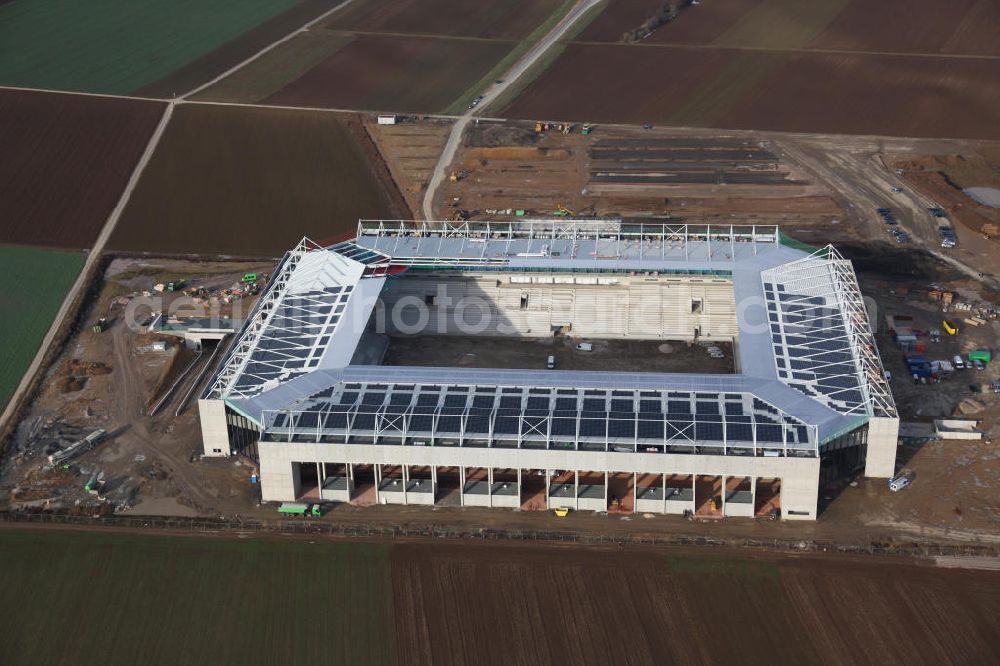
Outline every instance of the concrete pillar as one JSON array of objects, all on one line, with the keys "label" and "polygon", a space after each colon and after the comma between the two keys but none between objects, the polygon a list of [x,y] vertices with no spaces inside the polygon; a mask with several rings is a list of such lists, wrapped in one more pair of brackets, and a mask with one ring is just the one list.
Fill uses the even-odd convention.
[{"label": "concrete pillar", "polygon": [[662,476],[662,486],[663,492],[662,507],[662,511],[665,515],[667,511],[667,475],[665,472]]},{"label": "concrete pillar", "polygon": [[865,476],[877,478],[892,478],[895,474],[895,464],[898,442],[899,419],[887,417],[874,417],[869,420],[867,436],[867,452],[865,464]]},{"label": "concrete pillar", "polygon": [[819,477],[820,459],[807,460],[809,466],[793,474],[786,474],[781,478],[780,493],[781,513],[783,519],[815,520],[817,516],[817,511],[819,488]]},{"label": "concrete pillar", "polygon": [[750,477],[751,479],[751,504],[753,508],[753,515],[756,515],[756,473]]},{"label": "concrete pillar", "polygon": [[604,497],[605,511],[608,507],[608,485],[609,475],[607,471],[603,473],[604,475]]},{"label": "concrete pillar", "polygon": [[638,498],[637,485],[637,474],[635,471],[633,474],[633,486],[632,490],[633,494],[633,513],[637,513],[637,502]]},{"label": "concrete pillar", "polygon": [[231,448],[229,438],[225,404],[223,400],[198,399],[199,414],[203,443],[203,453],[207,456],[231,456]]},{"label": "concrete pillar", "polygon": [[374,468],[375,484],[375,494],[376,504],[380,504],[380,494],[381,472],[381,464],[376,464],[372,467]]},{"label": "concrete pillar", "polygon": [[725,475],[721,475],[721,506],[719,507],[723,516],[727,515],[726,514],[725,509],[726,505],[727,485],[727,478]]},{"label": "concrete pillar", "polygon": [[517,468],[517,482],[518,496],[519,504],[523,502],[522,472],[521,468]]},{"label": "concrete pillar", "polygon": [[405,465],[402,465],[403,504],[405,505],[408,504],[408,493],[409,473],[408,475],[409,466]]},{"label": "concrete pillar", "polygon": [[545,469],[545,508],[548,509],[550,508],[550,490],[551,474],[551,470]]},{"label": "concrete pillar", "polygon": [[460,467],[460,506],[464,506],[464,488],[466,480],[465,471],[465,467]]},{"label": "concrete pillar", "polygon": [[488,498],[488,506],[493,509],[493,470],[492,466],[487,468]]},{"label": "concrete pillar", "polygon": [[579,472],[577,469],[574,473],[574,506],[578,506],[579,494]]}]

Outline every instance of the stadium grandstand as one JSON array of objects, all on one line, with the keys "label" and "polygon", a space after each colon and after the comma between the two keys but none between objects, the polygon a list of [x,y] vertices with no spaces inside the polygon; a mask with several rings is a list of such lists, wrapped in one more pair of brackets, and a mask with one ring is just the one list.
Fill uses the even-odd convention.
[{"label": "stadium grandstand", "polygon": [[[199,402],[205,455],[246,455],[258,462],[264,501],[330,501],[693,514],[708,517],[769,515],[792,519],[816,519],[820,486],[859,469],[872,478],[894,474],[898,419],[852,266],[832,246],[812,248],[787,238],[774,226],[632,224],[614,220],[527,220],[512,222],[418,222],[360,221],[354,239],[323,247],[305,239],[285,255]],[[540,339],[672,341],[675,346],[732,344],[734,373],[660,372],[654,368],[562,369],[541,363],[531,368],[383,364],[391,339],[428,333],[441,342],[471,337]]]}]

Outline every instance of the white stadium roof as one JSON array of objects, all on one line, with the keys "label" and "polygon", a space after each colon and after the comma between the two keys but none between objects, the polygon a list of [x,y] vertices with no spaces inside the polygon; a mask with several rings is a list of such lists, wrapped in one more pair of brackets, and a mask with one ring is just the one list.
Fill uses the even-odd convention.
[{"label": "white stadium roof", "polygon": [[[428,426],[442,438],[458,432],[460,437],[503,436],[528,436],[564,437],[571,411],[589,436],[607,439],[690,439],[727,442],[778,441],[785,450],[812,449],[876,415],[896,415],[851,264],[831,247],[815,250],[784,238],[774,226],[642,225],[603,220],[530,220],[500,223],[419,223],[395,221],[361,221],[355,239],[324,248],[305,239],[286,255],[205,395],[219,398],[278,437],[330,431],[423,433]],[[736,302],[760,305],[740,312],[739,375],[510,370],[350,365],[388,274],[400,266],[467,270],[708,273],[732,278]],[[604,431],[589,422],[604,419]]]}]

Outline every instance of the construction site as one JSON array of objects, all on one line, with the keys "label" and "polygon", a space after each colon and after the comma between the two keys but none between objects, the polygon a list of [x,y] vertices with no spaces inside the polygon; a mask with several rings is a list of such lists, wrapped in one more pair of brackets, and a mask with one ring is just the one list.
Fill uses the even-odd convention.
[{"label": "construction site", "polygon": [[214,263],[119,258],[109,262],[66,352],[46,371],[46,380],[16,433],[3,477],[12,506],[99,513],[128,511],[141,500],[144,512],[196,515],[209,509],[217,497],[226,497],[228,488],[243,488],[243,476],[228,466],[189,468],[195,455],[197,392],[217,366],[233,334],[240,329],[246,312],[255,302],[272,265],[265,263]]},{"label": "construction site", "polygon": [[[447,505],[543,509],[671,513],[710,518],[766,516],[815,520],[820,484],[860,470],[868,477],[894,477],[898,419],[851,266],[832,248],[807,248],[782,236],[776,227],[641,225],[610,221],[530,221],[455,224],[361,221],[355,238],[325,248],[304,240],[287,255],[199,403],[205,456],[242,454],[259,463],[263,501]],[[502,362],[434,364],[434,352],[391,368],[381,363],[394,337],[416,333],[437,335],[421,344],[449,337],[503,336],[529,353],[506,357]],[[703,346],[711,366],[691,350],[669,370],[647,361],[645,372],[630,371],[628,361],[597,371],[586,364],[612,342],[649,340],[646,351],[671,356],[675,347]],[[580,357],[567,369],[565,348],[559,340],[569,338]]]}]

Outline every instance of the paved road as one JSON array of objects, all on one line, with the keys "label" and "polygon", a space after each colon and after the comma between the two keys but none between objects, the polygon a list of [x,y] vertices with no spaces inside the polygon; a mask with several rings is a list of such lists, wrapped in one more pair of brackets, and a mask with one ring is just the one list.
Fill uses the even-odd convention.
[{"label": "paved road", "polygon": [[422,211],[425,220],[433,220],[433,200],[437,189],[443,180],[447,168],[453,160],[459,146],[465,129],[472,118],[484,110],[517,80],[587,12],[602,0],[579,0],[570,11],[540,40],[506,72],[500,78],[501,82],[490,86],[483,94],[480,104],[475,108],[470,109],[460,116],[454,125],[430,180],[423,200]]}]

